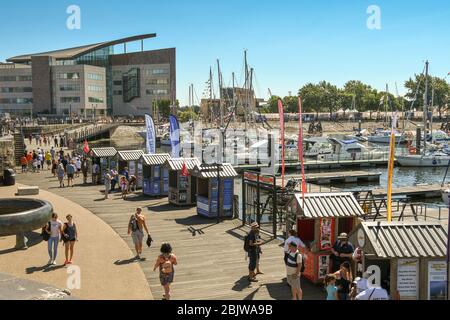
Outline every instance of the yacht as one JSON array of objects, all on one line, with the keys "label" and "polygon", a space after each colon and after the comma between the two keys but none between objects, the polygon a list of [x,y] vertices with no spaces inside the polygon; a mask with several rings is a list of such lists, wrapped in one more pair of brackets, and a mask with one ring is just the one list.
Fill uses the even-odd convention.
[{"label": "yacht", "polygon": [[450,155],[444,152],[440,151],[428,151],[424,154],[414,155],[413,154],[407,155],[396,156],[398,162],[401,166],[414,167],[446,167],[450,160]]},{"label": "yacht", "polygon": [[[377,129],[375,132],[367,137],[368,142],[375,143],[386,144],[390,144],[391,135],[391,131],[389,130]],[[407,141],[405,136],[400,133],[396,132],[395,133],[395,142],[398,143],[406,143]]]},{"label": "yacht", "polygon": [[304,145],[304,156],[306,157],[310,157],[317,158],[317,156],[324,154],[330,154],[334,151],[333,150],[332,144],[328,141],[328,138],[324,137],[315,137],[313,138],[303,139]]},{"label": "yacht", "polygon": [[380,159],[387,156],[387,152],[375,149],[369,148],[365,146],[360,143],[355,139],[349,140],[342,140],[334,138],[328,138],[328,140],[332,146],[332,152],[329,154],[322,154],[317,156],[317,160],[328,161],[351,160],[374,159]]}]

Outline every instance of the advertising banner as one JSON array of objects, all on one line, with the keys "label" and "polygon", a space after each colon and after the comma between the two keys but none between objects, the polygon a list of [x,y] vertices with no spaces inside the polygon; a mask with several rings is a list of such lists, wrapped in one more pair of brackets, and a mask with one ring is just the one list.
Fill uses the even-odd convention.
[{"label": "advertising banner", "polygon": [[443,261],[428,261],[428,300],[446,300],[447,284],[447,267],[446,262],[442,260]]},{"label": "advertising banner", "polygon": [[319,249],[322,250],[330,250],[334,242],[333,240],[334,220],[331,218],[324,218],[320,220],[320,238]]},{"label": "advertising banner", "polygon": [[147,114],[145,114],[146,130],[146,143],[147,153],[150,154],[155,154],[156,152],[156,134],[153,120],[151,116]]},{"label": "advertising banner", "polygon": [[399,293],[401,300],[419,300],[419,289],[418,291],[419,283],[419,259],[398,259],[397,278],[397,289]]},{"label": "advertising banner", "polygon": [[169,116],[170,128],[170,132],[171,146],[172,152],[171,154],[172,158],[179,158],[180,156],[180,130],[178,121],[176,117],[172,115]]}]

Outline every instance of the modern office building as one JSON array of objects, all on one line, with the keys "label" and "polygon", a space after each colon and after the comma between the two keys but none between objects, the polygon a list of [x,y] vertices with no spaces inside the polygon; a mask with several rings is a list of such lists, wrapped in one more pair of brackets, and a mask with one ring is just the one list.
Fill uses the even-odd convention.
[{"label": "modern office building", "polygon": [[[161,100],[169,100],[175,106],[176,96],[176,48],[144,51],[144,39],[156,37],[156,34],[146,34],[122,39],[55,51],[17,56],[7,59],[7,63],[0,63],[0,112],[23,115],[38,114],[74,115],[85,117],[108,115],[121,116],[142,116],[146,113],[152,113],[154,104]],[[127,43],[140,41],[140,52],[127,52]],[[121,49],[121,53],[115,54],[117,47]]]}]

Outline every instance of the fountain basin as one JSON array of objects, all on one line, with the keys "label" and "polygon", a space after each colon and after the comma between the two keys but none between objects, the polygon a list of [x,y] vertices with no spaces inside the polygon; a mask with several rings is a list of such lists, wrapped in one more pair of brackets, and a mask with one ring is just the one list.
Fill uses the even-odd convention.
[{"label": "fountain basin", "polygon": [[21,249],[26,248],[26,239],[24,236],[24,232],[32,231],[40,228],[50,220],[53,212],[53,207],[49,202],[42,200],[22,198],[13,198],[11,199],[0,199],[0,236],[7,236],[16,235],[16,248]]}]

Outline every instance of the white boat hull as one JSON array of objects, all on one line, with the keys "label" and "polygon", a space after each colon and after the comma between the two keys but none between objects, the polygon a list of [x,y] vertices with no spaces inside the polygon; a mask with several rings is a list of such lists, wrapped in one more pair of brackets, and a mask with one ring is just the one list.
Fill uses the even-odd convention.
[{"label": "white boat hull", "polygon": [[449,203],[450,190],[443,190],[441,191],[442,195],[442,200],[448,207]]},{"label": "white boat hull", "polygon": [[[386,144],[390,144],[390,136],[378,136],[374,135],[376,136],[368,136],[367,138],[368,142],[375,143]],[[398,136],[397,135],[395,139],[396,143],[402,143],[406,141],[404,138],[405,137]]]},{"label": "white boat hull", "polygon": [[445,167],[449,164],[450,156],[433,156],[411,155],[407,156],[397,156],[397,161],[401,166],[414,167]]}]

